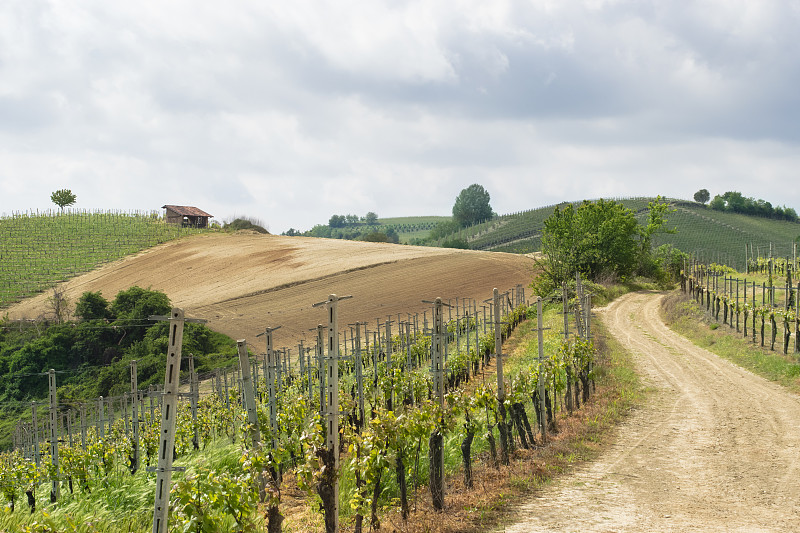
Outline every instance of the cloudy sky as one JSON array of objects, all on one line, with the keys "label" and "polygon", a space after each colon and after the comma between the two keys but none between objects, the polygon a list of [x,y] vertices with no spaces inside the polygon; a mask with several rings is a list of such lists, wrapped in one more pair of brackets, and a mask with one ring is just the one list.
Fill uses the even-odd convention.
[{"label": "cloudy sky", "polygon": [[77,207],[151,211],[167,203],[198,206],[222,221],[240,215],[259,218],[274,232],[309,228],[335,214],[377,212],[379,216],[448,215],[459,190],[478,182],[490,192],[493,210],[502,214],[573,199],[660,195],[690,199],[700,187],[716,194],[731,190],[800,210],[800,38],[800,2],[794,0],[636,1],[372,0],[365,2],[308,0],[270,1],[140,0],[136,2],[5,0],[0,4],[0,214],[51,207],[50,191],[67,187],[77,194]]}]

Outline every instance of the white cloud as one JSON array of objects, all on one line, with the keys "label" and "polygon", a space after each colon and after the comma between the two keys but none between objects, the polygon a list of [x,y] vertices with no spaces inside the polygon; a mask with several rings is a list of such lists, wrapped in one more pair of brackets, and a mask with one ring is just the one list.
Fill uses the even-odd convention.
[{"label": "white cloud", "polygon": [[701,186],[715,191],[740,190],[744,194],[800,208],[800,191],[784,186],[795,182],[800,44],[794,36],[800,14],[796,1],[645,3],[628,1],[556,2],[495,1],[314,2],[270,3],[244,1],[233,4],[171,0],[124,4],[87,0],[67,4],[17,0],[0,5],[0,212],[50,207],[49,193],[56,188],[74,188],[81,208],[156,209],[165,203],[195,204],[220,218],[253,213],[277,231],[323,223],[334,213],[394,215],[448,214],[459,190],[474,182],[486,185],[496,212],[515,211],[568,199],[655,194],[689,197]]}]

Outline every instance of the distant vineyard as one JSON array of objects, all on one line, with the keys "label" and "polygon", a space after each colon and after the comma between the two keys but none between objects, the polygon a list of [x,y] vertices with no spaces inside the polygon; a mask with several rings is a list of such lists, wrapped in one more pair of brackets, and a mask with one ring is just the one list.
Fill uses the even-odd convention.
[{"label": "distant vineyard", "polygon": [[41,292],[54,284],[89,271],[106,262],[112,261],[179,237],[208,230],[181,227],[165,223],[157,212],[110,212],[69,211],[65,212],[35,212],[17,213],[0,219],[0,308]]},{"label": "distant vineyard", "polygon": [[[744,271],[748,257],[770,254],[774,257],[793,258],[800,234],[800,224],[713,210],[694,202],[672,199],[670,203],[675,210],[667,216],[667,227],[678,229],[675,234],[660,234],[653,240],[656,246],[667,244],[694,255],[701,261],[725,264]],[[552,205],[527,211],[505,215],[488,222],[460,230],[457,235],[467,241],[472,249],[525,253],[541,250],[541,237],[545,221],[552,213],[556,205]],[[620,198],[615,200],[633,211],[640,224],[645,224],[647,216],[647,204],[653,198]]]}]

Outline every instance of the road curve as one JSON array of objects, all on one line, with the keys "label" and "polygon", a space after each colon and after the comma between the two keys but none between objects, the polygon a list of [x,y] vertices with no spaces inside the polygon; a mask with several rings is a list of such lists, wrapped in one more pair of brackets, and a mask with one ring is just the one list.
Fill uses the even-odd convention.
[{"label": "road curve", "polygon": [[652,390],[645,403],[620,426],[613,444],[595,461],[586,464],[553,484],[519,509],[519,522],[505,528],[510,533],[550,531],[637,532],[666,531],[781,531],[800,531],[800,397],[698,347],[666,327],[659,315],[662,294],[632,292],[598,312],[608,329],[633,355],[637,369],[645,386]]}]

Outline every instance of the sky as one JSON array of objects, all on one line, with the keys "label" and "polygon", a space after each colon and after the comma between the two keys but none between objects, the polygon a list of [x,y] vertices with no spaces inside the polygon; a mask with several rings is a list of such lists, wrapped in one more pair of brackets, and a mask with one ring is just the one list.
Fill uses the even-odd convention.
[{"label": "sky", "polygon": [[49,193],[66,187],[78,196],[75,208],[152,211],[169,204],[198,206],[222,222],[241,216],[257,218],[274,233],[326,223],[332,214],[395,216],[449,215],[458,192],[476,182],[490,192],[493,211],[503,214],[574,200],[659,195],[690,200],[701,187],[716,195],[730,190],[800,210],[800,38],[800,0],[633,1],[377,0],[368,1],[140,0],[136,2],[5,0],[0,5],[0,214],[53,208]]}]

